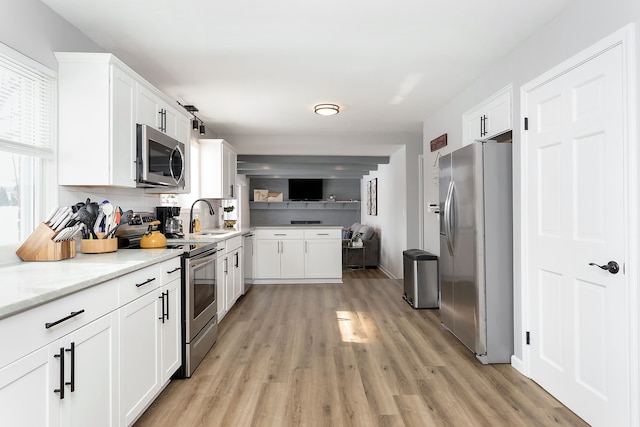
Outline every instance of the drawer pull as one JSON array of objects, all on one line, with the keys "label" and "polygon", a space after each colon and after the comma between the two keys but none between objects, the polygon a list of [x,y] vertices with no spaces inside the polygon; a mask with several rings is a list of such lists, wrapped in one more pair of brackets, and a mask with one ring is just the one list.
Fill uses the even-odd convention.
[{"label": "drawer pull", "polygon": [[177,271],[180,271],[181,269],[181,267],[176,267],[176,268],[170,271],[167,271],[167,274],[171,274]]},{"label": "drawer pull", "polygon": [[86,311],[83,308],[82,310],[75,312],[70,312],[72,313],[68,316],[51,323],[45,323],[45,328],[48,329],[59,324],[76,316]]},{"label": "drawer pull", "polygon": [[328,233],[317,233],[318,236],[327,236],[330,234]]},{"label": "drawer pull", "polygon": [[141,283],[135,284],[136,287],[140,287],[145,285],[155,280],[155,278],[150,278],[152,279],[147,279],[145,282]]},{"label": "drawer pull", "polygon": [[288,234],[284,233],[274,233],[275,236],[285,236]]}]

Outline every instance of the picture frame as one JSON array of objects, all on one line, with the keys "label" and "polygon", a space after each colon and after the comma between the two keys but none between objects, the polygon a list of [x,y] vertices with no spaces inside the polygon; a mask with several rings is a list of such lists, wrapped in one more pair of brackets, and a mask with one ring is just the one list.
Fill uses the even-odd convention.
[{"label": "picture frame", "polygon": [[370,215],[375,216],[377,216],[378,212],[377,207],[377,182],[378,180],[379,179],[375,178],[370,181],[370,202],[369,202],[371,207],[370,211]]}]

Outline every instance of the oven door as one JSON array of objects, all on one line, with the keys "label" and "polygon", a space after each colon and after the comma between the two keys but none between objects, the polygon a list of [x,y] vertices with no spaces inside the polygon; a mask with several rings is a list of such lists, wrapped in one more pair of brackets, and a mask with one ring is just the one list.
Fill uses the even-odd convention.
[{"label": "oven door", "polygon": [[217,313],[216,288],[216,258],[215,253],[199,258],[195,258],[187,259],[187,264],[185,282],[185,304],[186,343],[191,342],[194,338]]}]

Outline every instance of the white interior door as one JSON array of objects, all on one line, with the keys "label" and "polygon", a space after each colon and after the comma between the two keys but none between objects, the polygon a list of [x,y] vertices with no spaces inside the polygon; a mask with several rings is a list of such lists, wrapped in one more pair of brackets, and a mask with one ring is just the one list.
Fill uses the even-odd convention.
[{"label": "white interior door", "polygon": [[[619,44],[581,63],[568,65],[549,80],[529,89],[523,89],[523,109],[528,121],[528,131],[523,132],[523,178],[525,222],[523,226],[524,235],[523,286],[528,295],[529,369],[530,377],[593,426],[624,426],[630,423],[630,371],[628,278],[625,272],[627,218],[625,214],[628,179],[625,170],[625,115],[623,85],[623,47]],[[621,270],[616,274],[589,264],[607,265],[610,261],[616,262]]]}]

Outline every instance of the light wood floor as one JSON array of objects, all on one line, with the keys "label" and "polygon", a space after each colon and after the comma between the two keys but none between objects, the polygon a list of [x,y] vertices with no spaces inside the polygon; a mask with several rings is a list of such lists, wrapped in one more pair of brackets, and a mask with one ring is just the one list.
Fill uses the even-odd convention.
[{"label": "light wood floor", "polygon": [[583,426],[587,425],[538,386],[507,365],[481,365],[470,352],[439,324],[439,310],[414,310],[402,300],[402,282],[389,279],[377,270],[344,273],[344,285],[256,285],[234,307],[221,323],[218,341],[190,380],[173,380],[135,426],[508,426]]}]

